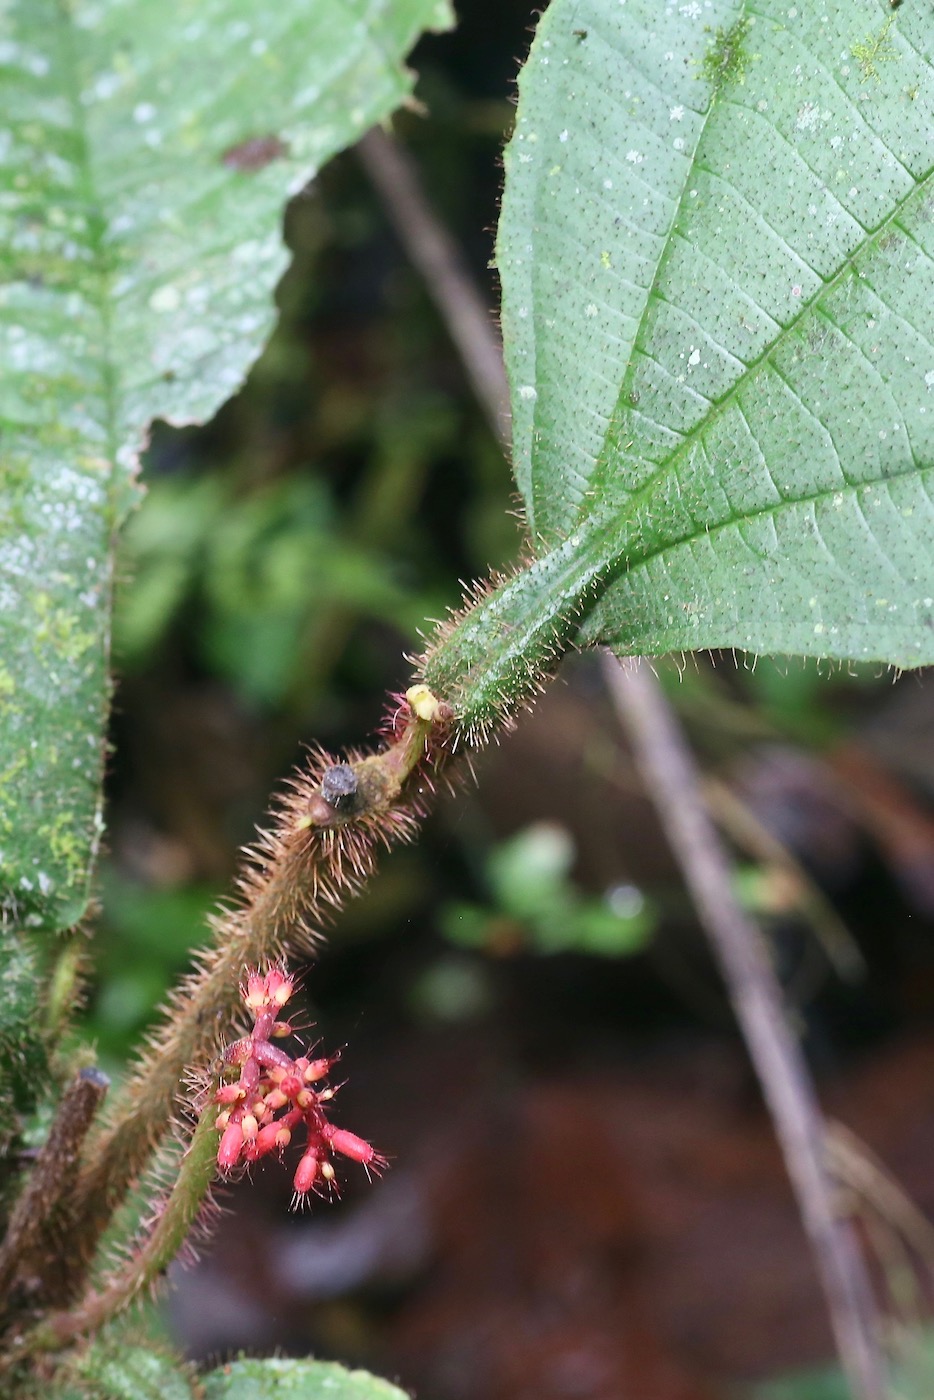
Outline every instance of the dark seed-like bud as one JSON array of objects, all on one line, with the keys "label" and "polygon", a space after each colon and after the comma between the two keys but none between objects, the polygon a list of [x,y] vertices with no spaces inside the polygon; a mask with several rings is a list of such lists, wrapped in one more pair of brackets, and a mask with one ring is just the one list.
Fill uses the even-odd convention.
[{"label": "dark seed-like bud", "polygon": [[353,807],[357,792],[357,776],[349,764],[338,764],[329,768],[324,774],[321,784],[321,795],[328,804],[337,810],[347,811]]}]

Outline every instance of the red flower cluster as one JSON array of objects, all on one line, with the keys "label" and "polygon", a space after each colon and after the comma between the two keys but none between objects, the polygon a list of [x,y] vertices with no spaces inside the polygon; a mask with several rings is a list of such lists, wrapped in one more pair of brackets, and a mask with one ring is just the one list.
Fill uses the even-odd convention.
[{"label": "red flower cluster", "polygon": [[243,1001],[255,1020],[251,1034],[227,1047],[222,1057],[226,1065],[240,1068],[239,1081],[221,1086],[214,1098],[222,1107],[215,1124],[223,1133],[217,1155],[218,1167],[226,1174],[275,1150],[281,1152],[289,1145],[294,1130],[303,1123],[307,1137],[305,1150],[294,1175],[295,1204],[302,1203],[312,1189],[332,1188],[335,1178],[331,1155],[337,1153],[362,1164],[367,1171],[378,1174],[388,1163],[369,1143],[352,1133],[330,1124],[324,1107],[334,1096],[335,1090],[322,1084],[338,1057],[311,1059],[304,1055],[294,1059],[272,1041],[292,1035],[292,1023],[276,1018],[293,995],[294,980],[282,970],[274,967],[265,974],[251,973],[242,989]]}]

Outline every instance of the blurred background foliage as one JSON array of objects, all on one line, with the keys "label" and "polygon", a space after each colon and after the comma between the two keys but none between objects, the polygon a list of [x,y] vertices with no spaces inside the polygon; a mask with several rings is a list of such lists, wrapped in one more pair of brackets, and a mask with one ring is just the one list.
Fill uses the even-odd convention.
[{"label": "blurred background foliage", "polygon": [[[285,1218],[288,1176],[271,1169],[232,1195],[237,1213],[196,1276],[181,1276],[169,1318],[193,1356],[270,1345],[362,1362],[436,1400],[577,1396],[593,1400],[699,1400],[747,1394],[754,1379],[830,1355],[829,1338],[771,1135],[708,955],[591,663],[581,657],[512,736],[479,760],[479,784],[442,803],[417,847],[393,853],[368,893],[344,913],[306,982],[309,1011],[330,1045],[346,1040],[348,1119],[398,1159],[393,1173],[369,1196],[354,1185],[340,1207],[293,1226]],[[313,739],[337,750],[372,733],[432,620],[460,601],[462,581],[510,564],[522,544],[508,472],[425,290],[389,230],[385,214],[351,151],[290,204],[284,226],[295,259],[279,290],[280,326],[244,388],[205,429],[155,427],[145,463],[146,498],[122,539],[114,650],[117,681],[109,778],[109,852],[101,864],[94,961],[81,1028],[115,1074],[193,949],[275,787]],[[922,680],[704,656],[659,666],[711,778],[711,805],[739,856],[739,889],[764,926],[815,1066],[847,1114],[921,1200],[934,1204],[934,1037],[934,717]],[[415,55],[422,108],[396,121],[438,214],[454,233],[495,315],[492,240],[512,81],[532,16],[519,0],[463,0],[458,31],[425,41]],[[859,1195],[896,1321],[905,1311],[892,1280],[908,1265],[926,1299],[931,1255]],[[820,1400],[843,1392],[811,1372],[755,1393],[771,1400]]]}]

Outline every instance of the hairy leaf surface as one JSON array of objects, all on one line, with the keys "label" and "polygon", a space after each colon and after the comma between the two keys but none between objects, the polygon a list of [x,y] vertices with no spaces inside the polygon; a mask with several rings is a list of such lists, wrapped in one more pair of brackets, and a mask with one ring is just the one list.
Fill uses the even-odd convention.
[{"label": "hairy leaf surface", "polygon": [[765,0],[755,6],[733,0],[554,0],[541,22],[523,76],[498,240],[505,338],[512,391],[515,469],[537,550],[561,549],[563,602],[575,571],[583,614],[580,636],[631,654],[713,646],[879,660],[911,666],[934,661],[934,84],[934,20],[924,6],[868,0]]},{"label": "hairy leaf surface", "polygon": [[252,0],[5,0],[0,6],[0,813],[0,902],[7,915],[36,926],[66,927],[82,915],[99,821],[113,536],[132,499],[134,466],[148,423],[157,415],[177,424],[204,420],[236,389],[269,334],[274,314],[272,291],[288,257],[280,233],[282,205],[326,159],[399,104],[411,83],[400,62],[422,28],[447,22],[447,0],[283,0],[260,8]]}]

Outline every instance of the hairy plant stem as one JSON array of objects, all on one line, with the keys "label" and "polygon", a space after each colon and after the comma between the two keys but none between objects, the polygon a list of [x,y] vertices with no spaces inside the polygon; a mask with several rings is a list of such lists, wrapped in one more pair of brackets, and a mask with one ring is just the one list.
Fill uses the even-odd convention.
[{"label": "hairy plant stem", "polygon": [[[442,740],[451,716],[423,687],[415,687],[396,705],[391,742],[371,755],[353,755],[342,765],[323,753],[313,754],[306,768],[294,777],[269,831],[261,834],[238,881],[241,906],[220,911],[213,917],[214,945],[200,955],[197,967],[172,998],[146,1055],[116,1099],[106,1125],[90,1142],[74,1190],[67,1267],[68,1297],[75,1298],[83,1285],[93,1254],[112,1214],[140,1174],[155,1146],[167,1131],[180,1098],[186,1067],[207,1065],[229,1029],[239,1004],[239,986],[246,969],[311,948],[336,907],[361,887],[374,868],[377,848],[412,837],[432,786],[431,769],[439,767],[447,753]],[[327,801],[329,776],[339,770],[354,791],[350,805]]]},{"label": "hairy plant stem", "polygon": [[16,1362],[37,1352],[61,1349],[76,1338],[96,1330],[124,1310],[146,1291],[157,1284],[184,1243],[196,1221],[216,1172],[216,1156],[219,1133],[215,1125],[218,1110],[210,1096],[201,1112],[192,1138],[179,1164],[177,1177],[151,1228],[122,1271],[100,1292],[90,1292],[72,1309],[52,1314],[22,1340],[12,1359]]},{"label": "hairy plant stem", "polygon": [[458,727],[471,743],[482,743],[518,709],[532,700],[556,669],[561,657],[575,645],[576,625],[586,604],[601,592],[619,567],[614,517],[597,515],[551,550],[525,563],[525,567],[491,589],[480,587],[469,596],[466,608],[441,628],[423,661],[425,683],[451,706]]}]

